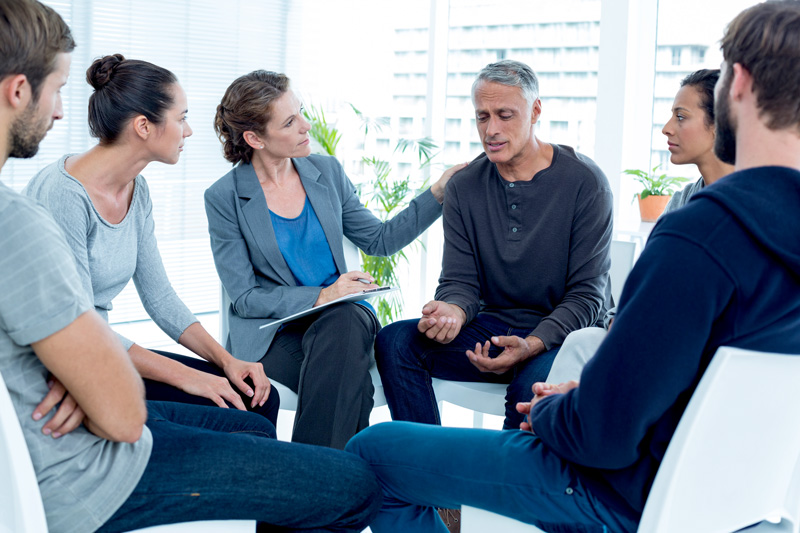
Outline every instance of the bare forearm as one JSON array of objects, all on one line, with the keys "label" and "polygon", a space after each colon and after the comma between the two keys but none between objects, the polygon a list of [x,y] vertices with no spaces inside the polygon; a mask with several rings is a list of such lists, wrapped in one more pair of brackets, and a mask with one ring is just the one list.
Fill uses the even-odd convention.
[{"label": "bare forearm", "polygon": [[195,322],[188,327],[182,334],[179,339],[179,343],[204,359],[222,368],[232,357],[203,327],[199,322]]},{"label": "bare forearm", "polygon": [[184,382],[190,378],[190,368],[178,362],[146,349],[134,343],[128,351],[131,361],[142,378],[148,379],[171,385],[180,388]]},{"label": "bare forearm", "polygon": [[546,347],[543,342],[538,336],[530,335],[524,339],[528,345],[530,352],[529,358],[534,357],[546,351]]},{"label": "bare forearm", "polygon": [[147,414],[144,399],[144,386],[120,342],[102,318],[93,311],[88,311],[79,317],[67,327],[32,345],[41,361],[64,386],[74,398],[76,402],[97,427],[109,440],[134,442],[140,437]]}]

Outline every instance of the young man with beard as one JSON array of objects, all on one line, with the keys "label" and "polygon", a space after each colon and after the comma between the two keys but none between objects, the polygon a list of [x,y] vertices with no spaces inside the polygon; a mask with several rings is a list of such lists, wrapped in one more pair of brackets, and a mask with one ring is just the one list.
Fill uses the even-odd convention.
[{"label": "young man with beard", "polygon": [[[729,25],[722,40],[723,63],[716,93],[716,153],[722,160],[734,163],[736,172],[696,194],[686,206],[657,224],[623,291],[615,324],[593,359],[585,367],[580,381],[554,386],[535,383],[533,400],[517,407],[529,417],[518,432],[442,428],[398,422],[378,425],[356,436],[347,447],[371,462],[384,489],[384,504],[372,531],[445,531],[432,507],[454,507],[465,504],[510,516],[548,530],[635,531],[657,471],[679,421],[704,372],[720,345],[763,351],[800,354],[800,202],[800,6],[798,0],[761,3],[744,11]],[[653,322],[666,326],[653,331]]]}]

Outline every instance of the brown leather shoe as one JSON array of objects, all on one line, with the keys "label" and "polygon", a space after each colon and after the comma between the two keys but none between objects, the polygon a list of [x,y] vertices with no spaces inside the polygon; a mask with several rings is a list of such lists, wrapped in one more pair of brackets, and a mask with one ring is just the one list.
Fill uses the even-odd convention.
[{"label": "brown leather shoe", "polygon": [[461,517],[461,509],[449,509],[439,508],[436,510],[450,533],[460,533]]}]

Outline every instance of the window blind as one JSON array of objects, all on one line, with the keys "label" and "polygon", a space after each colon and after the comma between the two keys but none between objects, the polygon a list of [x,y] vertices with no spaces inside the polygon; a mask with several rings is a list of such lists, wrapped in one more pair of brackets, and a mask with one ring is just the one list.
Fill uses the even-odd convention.
[{"label": "window blind", "polygon": [[[3,170],[2,181],[16,190],[21,190],[34,174],[66,153],[85,151],[97,142],[88,135],[87,106],[91,88],[85,81],[85,71],[94,59],[111,53],[121,53],[127,58],[146,60],[171,70],[178,78],[188,97],[188,120],[195,133],[187,141],[180,162],[174,166],[152,163],[142,173],[148,182],[153,203],[156,232],[160,250],[170,281],[180,297],[195,314],[217,311],[219,284],[210,249],[203,199],[205,189],[230,170],[231,165],[222,158],[220,144],[213,132],[213,119],[216,108],[227,86],[237,77],[257,68],[286,71],[286,44],[298,34],[299,18],[288,0],[195,0],[187,1],[139,0],[118,1],[98,0],[44,0],[70,24],[78,47],[73,54],[70,81],[62,92],[65,118],[58,122],[42,144],[38,155],[30,160],[10,160]],[[149,319],[131,282],[114,301],[110,322],[117,323]]]}]

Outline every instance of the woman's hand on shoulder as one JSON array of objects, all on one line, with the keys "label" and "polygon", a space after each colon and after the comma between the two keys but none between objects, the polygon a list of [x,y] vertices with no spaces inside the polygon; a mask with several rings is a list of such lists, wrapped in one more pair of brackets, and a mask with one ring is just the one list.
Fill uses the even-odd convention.
[{"label": "woman's hand on shoulder", "polygon": [[374,284],[374,279],[370,274],[359,271],[352,271],[342,275],[331,285],[321,290],[317,300],[314,305],[314,307],[327,303],[348,295],[360,292],[365,290],[378,288],[378,285]]},{"label": "woman's hand on shoulder", "polygon": [[453,166],[447,169],[442,175],[431,187],[431,192],[439,203],[443,203],[446,186],[452,176],[459,171],[467,167],[468,163],[464,162]]}]

